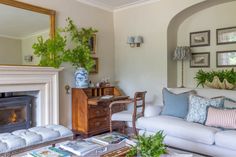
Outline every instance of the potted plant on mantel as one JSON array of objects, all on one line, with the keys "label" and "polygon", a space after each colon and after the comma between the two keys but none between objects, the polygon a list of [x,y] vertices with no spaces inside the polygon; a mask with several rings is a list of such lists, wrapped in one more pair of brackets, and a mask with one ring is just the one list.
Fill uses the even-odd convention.
[{"label": "potted plant on mantel", "polygon": [[74,66],[76,70],[75,73],[75,83],[77,88],[87,88],[89,85],[88,75],[90,71],[94,65],[94,60],[92,59],[91,52],[89,45],[89,41],[97,31],[91,28],[87,29],[83,28],[79,30],[77,27],[70,18],[67,19],[68,25],[63,31],[69,34],[71,41],[71,45],[69,46],[73,47],[64,52],[64,61],[69,62]]},{"label": "potted plant on mantel", "polygon": [[56,33],[54,38],[51,38],[44,41],[42,36],[38,37],[37,43],[33,43],[34,54],[41,58],[39,65],[41,66],[45,66],[59,68],[62,62],[68,62],[72,64],[72,66],[76,68],[75,76],[76,88],[85,88],[89,86],[88,77],[88,73],[93,68],[94,62],[91,55],[91,51],[89,47],[89,39],[98,31],[91,28],[83,28],[79,29],[73,22],[70,18],[67,18],[68,25],[62,29],[58,29]]}]

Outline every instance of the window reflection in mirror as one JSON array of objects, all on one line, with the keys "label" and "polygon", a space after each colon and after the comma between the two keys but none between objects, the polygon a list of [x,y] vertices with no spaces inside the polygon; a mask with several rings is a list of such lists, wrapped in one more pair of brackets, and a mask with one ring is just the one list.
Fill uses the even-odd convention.
[{"label": "window reflection in mirror", "polygon": [[10,6],[2,4],[0,4],[0,65],[38,65],[40,58],[36,57],[33,53],[32,45],[36,42],[38,36],[42,35],[44,39],[50,38],[50,20],[49,15],[39,13]]}]

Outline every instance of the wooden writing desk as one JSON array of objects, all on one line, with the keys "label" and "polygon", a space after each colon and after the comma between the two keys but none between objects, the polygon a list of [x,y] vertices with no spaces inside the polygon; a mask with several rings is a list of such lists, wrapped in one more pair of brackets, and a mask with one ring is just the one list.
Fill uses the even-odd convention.
[{"label": "wooden writing desk", "polygon": [[[115,87],[103,87],[101,88],[87,88],[83,89],[75,88],[72,89],[72,126],[74,133],[78,134],[82,134],[85,137],[87,137],[109,131],[109,125],[110,120],[109,113],[109,105],[112,101],[119,100],[124,100],[130,98],[127,96],[122,96]],[[122,105],[117,105],[113,110],[115,111],[113,112],[118,112],[124,110],[124,106]],[[100,98],[107,95],[113,95],[113,97],[108,99],[102,99]]]}]

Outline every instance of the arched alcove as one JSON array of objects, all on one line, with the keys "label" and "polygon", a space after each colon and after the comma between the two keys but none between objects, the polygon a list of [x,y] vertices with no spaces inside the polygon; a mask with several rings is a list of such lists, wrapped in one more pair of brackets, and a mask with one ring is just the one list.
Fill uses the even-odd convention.
[{"label": "arched alcove", "polygon": [[235,1],[236,0],[209,0],[205,1],[195,5],[188,8],[187,8],[174,16],[170,22],[168,27],[167,34],[167,70],[168,68],[167,76],[168,80],[167,83],[168,87],[176,87],[177,85],[177,62],[172,60],[173,56],[173,53],[177,45],[177,34],[179,27],[183,21],[194,14],[210,7],[224,3]]}]

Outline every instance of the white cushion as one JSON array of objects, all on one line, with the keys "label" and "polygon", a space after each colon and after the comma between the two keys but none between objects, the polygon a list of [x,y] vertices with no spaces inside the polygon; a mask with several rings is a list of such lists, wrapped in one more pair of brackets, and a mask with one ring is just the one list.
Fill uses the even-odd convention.
[{"label": "white cushion", "polygon": [[59,132],[61,137],[72,136],[73,134],[73,132],[69,129],[61,125],[49,125],[45,127],[48,128],[52,130],[57,131]]},{"label": "white cushion", "polygon": [[42,142],[42,136],[33,132],[31,132],[27,130],[18,130],[11,133],[19,137],[20,137],[26,141],[26,144],[27,146],[36,144]]},{"label": "white cushion", "polygon": [[17,136],[13,135],[9,133],[3,133],[1,134],[0,135],[0,141],[7,144],[8,150],[13,150],[27,146],[26,145],[26,144],[25,140]]},{"label": "white cushion", "polygon": [[112,114],[112,118],[111,116],[112,121],[121,121],[132,122],[132,111],[120,111],[122,112],[119,112]]},{"label": "white cushion", "polygon": [[0,142],[0,153],[4,153],[4,152],[8,151],[8,148],[6,143]]},{"label": "white cushion", "polygon": [[53,140],[60,137],[60,133],[57,131],[55,131],[51,129],[43,127],[33,127],[35,128],[30,128],[29,130],[36,133],[37,134],[38,134],[42,136],[43,142],[46,141]]},{"label": "white cushion", "polygon": [[146,105],[144,115],[144,117],[152,117],[157,116],[161,113],[163,106],[153,105]]},{"label": "white cushion", "polygon": [[214,139],[215,133],[220,130],[220,129],[209,127],[196,123],[188,122],[180,118],[168,116],[157,116],[155,117],[146,118],[144,117],[138,119],[136,124],[137,128],[148,131],[152,132],[156,132],[162,130],[164,131],[164,134],[192,141],[207,144],[213,144],[215,140]]},{"label": "white cushion", "polygon": [[215,143],[218,147],[219,146],[230,149],[236,150],[236,131],[234,130],[229,130],[225,131],[217,132],[215,136]]}]

